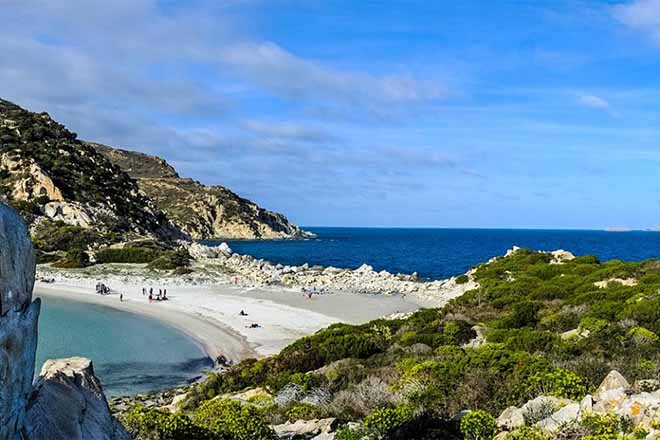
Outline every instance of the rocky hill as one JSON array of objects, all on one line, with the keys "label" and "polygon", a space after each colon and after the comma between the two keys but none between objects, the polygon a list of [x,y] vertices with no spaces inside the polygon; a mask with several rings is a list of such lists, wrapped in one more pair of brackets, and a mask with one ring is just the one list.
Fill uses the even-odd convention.
[{"label": "rocky hill", "polygon": [[33,227],[44,222],[62,223],[89,229],[93,229],[103,235],[121,238],[139,237],[172,238],[182,236],[180,232],[167,218],[140,190],[135,180],[92,147],[78,140],[76,135],[54,120],[46,113],[32,113],[0,98],[0,193],[3,199],[19,210]]},{"label": "rocky hill", "polygon": [[90,143],[96,150],[135,179],[143,192],[182,230],[195,239],[229,238],[234,239],[267,239],[296,238],[309,235],[291,223],[283,215],[265,210],[249,200],[240,197],[225,187],[219,186],[207,186],[188,178],[181,178],[173,167],[161,158],[140,153],[107,147],[103,145]]},{"label": "rocky hill", "polygon": [[220,186],[207,187],[191,179],[181,178],[173,167],[160,158],[140,153],[111,148],[98,144],[79,141],[76,135],[54,120],[46,113],[33,113],[0,98],[0,198],[18,210],[27,221],[38,243],[45,237],[62,234],[61,224],[76,228],[88,242],[107,243],[147,237],[162,240],[187,238],[202,239],[221,238],[254,239],[295,238],[306,234],[282,215],[268,211]]}]

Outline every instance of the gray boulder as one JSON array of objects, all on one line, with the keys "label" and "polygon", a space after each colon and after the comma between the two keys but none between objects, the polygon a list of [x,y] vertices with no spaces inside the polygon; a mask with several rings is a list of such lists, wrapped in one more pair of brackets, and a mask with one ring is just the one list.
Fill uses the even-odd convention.
[{"label": "gray boulder", "polygon": [[129,436],[117,421],[111,414],[100,383],[94,374],[92,363],[89,359],[76,357],[67,359],[49,360],[44,364],[27,409],[27,435],[32,440],[128,440]]},{"label": "gray boulder", "polygon": [[315,438],[319,436],[323,436],[320,438],[331,438],[331,435],[337,426],[337,420],[333,418],[329,418],[325,419],[301,420],[293,422],[288,422],[284,424],[273,426],[273,429],[278,437],[278,438],[287,440],[308,439]]}]

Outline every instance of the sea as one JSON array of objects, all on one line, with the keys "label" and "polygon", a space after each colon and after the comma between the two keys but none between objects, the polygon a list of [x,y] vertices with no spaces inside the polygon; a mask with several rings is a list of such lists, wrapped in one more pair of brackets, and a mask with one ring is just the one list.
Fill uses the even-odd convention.
[{"label": "sea", "polygon": [[[504,255],[507,250],[515,246],[547,251],[563,249],[578,255],[594,255],[602,261],[617,259],[636,261],[660,257],[660,232],[648,231],[551,230],[463,229],[351,228],[309,227],[304,229],[317,234],[316,238],[303,240],[253,241],[228,241],[232,250],[286,265],[308,264],[346,268],[356,268],[365,263],[371,265],[376,271],[385,270],[392,273],[416,273],[428,280],[443,279],[464,273],[472,267],[495,256]],[[205,242],[213,245],[220,242]]]},{"label": "sea", "polygon": [[[228,241],[234,251],[288,265],[305,264],[354,268],[366,263],[378,270],[386,270],[392,273],[417,273],[426,280],[442,279],[463,273],[473,266],[504,253],[515,245],[545,251],[564,249],[579,255],[595,255],[602,261],[614,259],[641,260],[660,257],[660,232],[627,232],[552,230],[423,229],[330,228],[304,228],[317,234],[316,238],[304,240],[256,241]],[[44,298],[39,327],[38,369],[45,359],[79,355],[93,359],[96,372],[109,396],[126,395],[166,389],[190,381],[213,365],[196,343],[177,330],[155,320],[101,306],[48,297]]]},{"label": "sea", "polygon": [[193,340],[179,331],[154,319],[98,305],[42,296],[42,306],[39,325],[36,375],[46,359],[80,356],[92,359],[95,372],[101,381],[107,396],[111,397],[136,394],[173,388],[197,377],[206,369],[213,367],[213,363]]}]

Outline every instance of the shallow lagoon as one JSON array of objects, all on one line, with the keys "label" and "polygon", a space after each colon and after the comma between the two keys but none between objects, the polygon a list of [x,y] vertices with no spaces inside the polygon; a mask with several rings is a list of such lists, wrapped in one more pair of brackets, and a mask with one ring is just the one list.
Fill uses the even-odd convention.
[{"label": "shallow lagoon", "polygon": [[106,395],[111,397],[172,388],[200,375],[206,369],[212,367],[212,362],[195,342],[179,331],[156,320],[102,306],[49,297],[42,297],[42,308],[39,324],[39,343],[37,353],[37,374],[46,359],[79,356],[87,357],[93,360],[96,374],[102,381]]}]

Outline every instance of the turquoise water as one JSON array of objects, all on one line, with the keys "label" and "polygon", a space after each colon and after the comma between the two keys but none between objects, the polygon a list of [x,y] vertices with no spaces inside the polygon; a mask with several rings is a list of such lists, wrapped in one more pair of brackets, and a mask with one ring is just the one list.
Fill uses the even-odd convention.
[{"label": "turquoise water", "polygon": [[228,242],[233,250],[279,263],[298,265],[306,263],[349,268],[356,268],[365,262],[378,270],[407,273],[418,272],[423,278],[440,279],[463,273],[474,265],[503,254],[514,245],[547,251],[561,248],[579,255],[592,254],[604,261],[612,259],[637,260],[660,257],[660,232],[646,232],[642,231],[620,232],[573,230],[414,229],[397,228],[305,228],[318,234],[318,238],[308,240],[258,241],[240,241]]},{"label": "turquoise water", "polygon": [[37,354],[37,374],[46,359],[79,356],[87,357],[93,360],[96,374],[102,382],[107,395],[112,396],[126,395],[172,388],[200,375],[204,369],[212,367],[212,362],[192,340],[177,330],[155,320],[101,306],[42,296],[42,308],[39,324],[39,340]]}]

